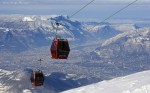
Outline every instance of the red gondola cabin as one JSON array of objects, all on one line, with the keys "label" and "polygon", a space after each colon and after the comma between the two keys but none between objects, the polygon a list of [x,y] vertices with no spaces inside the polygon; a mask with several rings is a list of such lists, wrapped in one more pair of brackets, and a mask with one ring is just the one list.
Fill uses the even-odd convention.
[{"label": "red gondola cabin", "polygon": [[67,59],[67,58],[69,54],[70,50],[69,46],[68,41],[67,39],[62,39],[54,38],[54,39],[51,46],[50,51],[51,49],[51,57],[54,59]]},{"label": "red gondola cabin", "polygon": [[30,78],[32,86],[42,86],[44,82],[44,76],[42,71],[33,71]]}]

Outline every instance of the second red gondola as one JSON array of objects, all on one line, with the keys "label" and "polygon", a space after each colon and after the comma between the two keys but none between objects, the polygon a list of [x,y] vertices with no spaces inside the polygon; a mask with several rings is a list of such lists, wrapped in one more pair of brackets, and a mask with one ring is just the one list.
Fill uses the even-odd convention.
[{"label": "second red gondola", "polygon": [[54,59],[67,59],[70,51],[68,40],[66,39],[54,38],[54,40],[53,41],[50,49],[51,53],[51,57]]},{"label": "second red gondola", "polygon": [[32,85],[33,86],[42,86],[44,83],[44,75],[42,71],[33,71],[30,78]]}]

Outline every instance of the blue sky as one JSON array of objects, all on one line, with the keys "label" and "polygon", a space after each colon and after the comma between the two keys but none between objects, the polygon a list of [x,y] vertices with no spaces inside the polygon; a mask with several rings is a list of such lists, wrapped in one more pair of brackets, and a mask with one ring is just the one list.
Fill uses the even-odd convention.
[{"label": "blue sky", "polygon": [[[71,15],[90,1],[92,0],[0,0],[0,14],[22,14],[41,15],[49,15],[53,14],[62,15]],[[95,0],[94,2],[76,15],[73,17],[82,18],[105,18],[118,10],[134,0]],[[150,0],[140,0],[133,5],[129,7],[125,10],[113,17],[116,18],[150,18]]]}]

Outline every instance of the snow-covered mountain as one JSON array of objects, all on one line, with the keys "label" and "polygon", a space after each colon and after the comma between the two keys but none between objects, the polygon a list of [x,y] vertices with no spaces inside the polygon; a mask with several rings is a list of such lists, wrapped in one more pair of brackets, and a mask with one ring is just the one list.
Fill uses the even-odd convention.
[{"label": "snow-covered mountain", "polygon": [[20,15],[12,15],[10,16],[0,15],[0,50],[5,49],[5,50],[18,51],[26,50],[32,47],[46,46],[51,44],[52,39],[55,37],[56,31],[56,27],[55,22],[59,22],[61,25],[58,30],[59,30],[58,33],[62,38],[68,38],[70,42],[71,41],[75,41],[79,43],[87,42],[88,40],[101,39],[105,39],[110,38],[122,32],[118,30],[113,26],[108,23],[104,23],[102,24],[94,22],[88,23],[90,22],[81,22],[74,20],[69,20],[67,16],[54,15],[46,16],[34,16],[28,15],[30,16]]},{"label": "snow-covered mountain", "polygon": [[[50,45],[52,38],[54,38],[55,34],[56,27],[54,26],[55,22],[56,21],[63,20],[63,19],[67,21],[69,25],[69,20],[63,16],[58,16],[54,18],[47,19],[43,17],[35,16],[28,17],[24,17],[12,20],[0,19],[1,20],[3,20],[0,23],[0,33],[1,39],[0,43],[1,49],[7,49],[17,51],[15,50],[19,51],[19,49],[21,50],[25,50],[29,48],[34,47],[41,46]],[[60,35],[65,38],[71,38],[69,39],[79,38],[77,35],[75,38],[71,32],[70,28],[73,28],[73,25],[71,25],[75,22],[72,22],[69,27],[71,27],[66,31],[64,28],[66,27],[61,27],[59,33],[58,31],[59,35]],[[58,19],[60,20],[55,20]],[[76,32],[78,32],[77,30]]]},{"label": "snow-covered mountain", "polygon": [[63,92],[61,93],[150,93],[150,80],[149,75],[150,77],[150,71],[145,71],[141,72],[130,75],[123,77],[119,77],[108,81],[104,81],[90,85],[89,85],[82,87],[70,90]]},{"label": "snow-covered mountain", "polygon": [[[115,24],[92,22],[81,22],[74,20],[69,20],[67,16],[54,15],[48,16],[38,16],[16,15],[12,15],[10,16],[0,16],[0,57],[1,55],[0,64],[0,69],[6,69],[4,70],[0,70],[0,91],[6,91],[3,93],[24,93],[28,92],[37,93],[61,92],[70,89],[94,83],[105,80],[109,80],[118,77],[123,76],[137,72],[145,70],[149,70],[150,60],[149,54],[150,50],[149,46],[150,32],[150,28],[140,28],[133,24]],[[61,23],[58,33],[64,38],[68,38],[70,42],[71,49],[68,60],[59,60],[51,59],[50,56],[49,47],[53,38],[55,37],[55,31],[56,29],[55,22]],[[44,72],[46,83],[41,87],[32,87],[29,79],[31,74],[32,70],[36,70],[41,66],[42,71]],[[40,58],[43,59],[41,65],[36,61]],[[11,52],[7,52],[7,50],[14,51],[23,51],[18,53]]]},{"label": "snow-covered mountain", "polygon": [[133,30],[129,32],[126,32],[122,34],[120,34],[114,37],[107,40],[103,43],[102,43],[100,47],[95,50],[95,53],[101,58],[113,58],[133,56],[138,57],[143,55],[147,55],[148,56],[150,52],[150,28],[140,28],[142,29]]},{"label": "snow-covered mountain", "polygon": [[91,66],[93,67],[97,66],[104,70],[106,73],[104,74],[108,74],[111,78],[111,76],[120,76],[129,74],[150,69],[149,64],[150,66],[150,61],[149,63],[150,57],[149,58],[150,48],[150,41],[149,43],[150,37],[150,28],[148,27],[144,28],[142,28],[135,30],[123,33],[116,36],[107,40],[101,44],[100,43],[98,48],[97,48],[92,52],[86,54],[84,58],[86,63],[87,64],[82,63],[83,66],[87,67]]}]

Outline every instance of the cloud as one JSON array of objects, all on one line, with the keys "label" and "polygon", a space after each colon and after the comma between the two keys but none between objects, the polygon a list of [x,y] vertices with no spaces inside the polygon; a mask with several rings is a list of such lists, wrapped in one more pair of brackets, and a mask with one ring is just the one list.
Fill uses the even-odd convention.
[{"label": "cloud", "polygon": [[17,5],[24,4],[28,4],[31,3],[25,0],[1,0],[0,3],[0,4],[7,5]]},{"label": "cloud", "polygon": [[11,2],[3,1],[5,2],[0,2],[4,5],[23,5],[21,4],[25,5],[23,4],[29,4],[29,2]]}]

